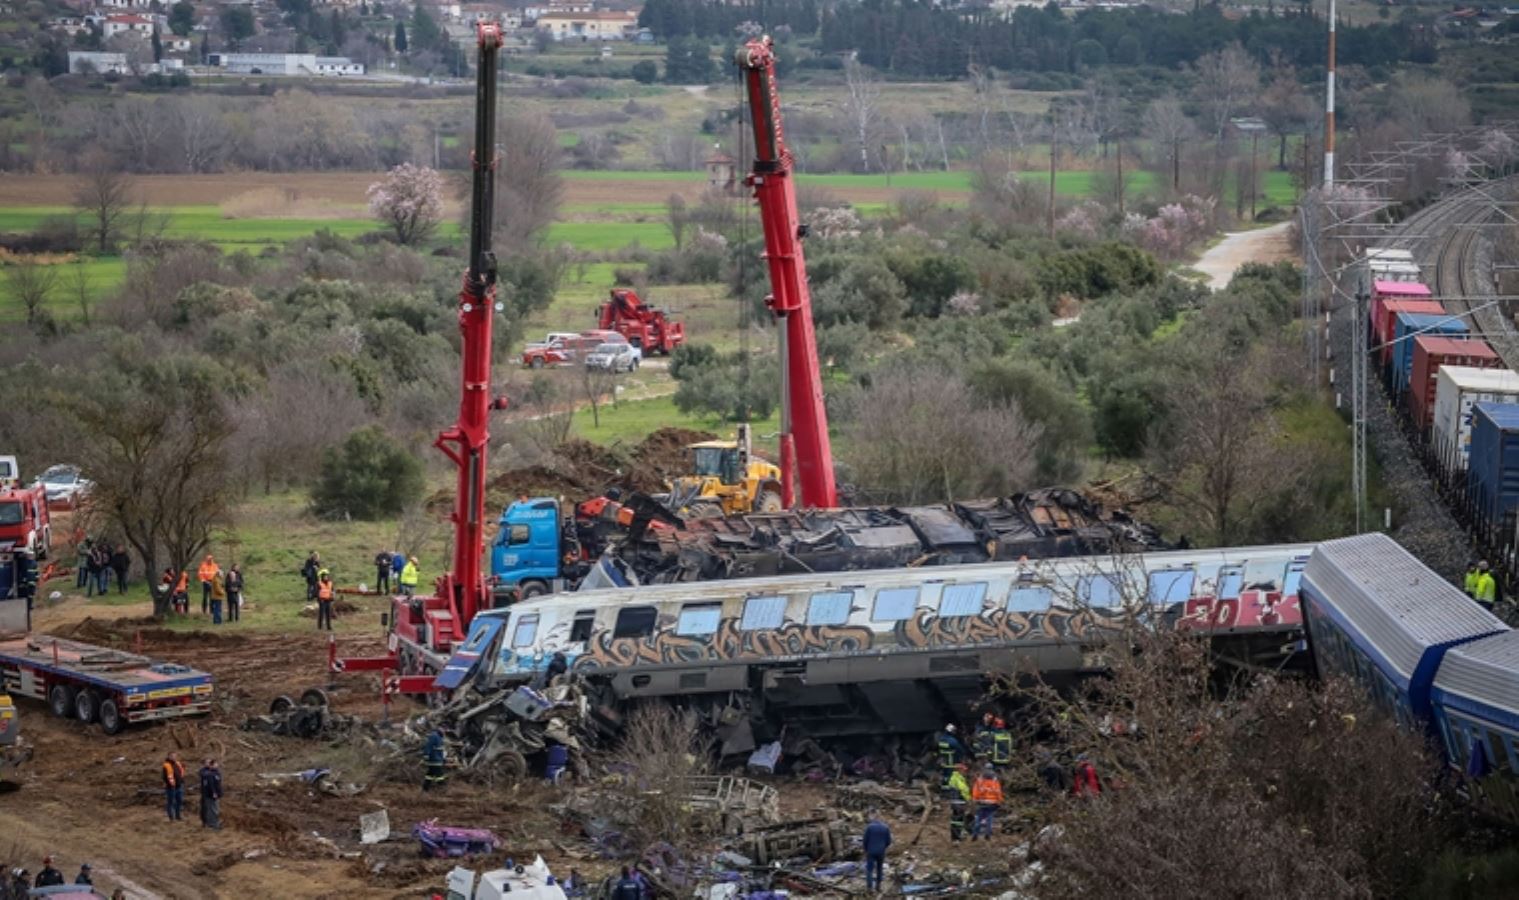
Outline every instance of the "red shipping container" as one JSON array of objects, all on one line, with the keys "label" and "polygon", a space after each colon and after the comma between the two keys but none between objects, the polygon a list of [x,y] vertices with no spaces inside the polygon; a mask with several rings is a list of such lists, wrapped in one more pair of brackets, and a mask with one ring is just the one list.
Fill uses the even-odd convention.
[{"label": "red shipping container", "polygon": [[1373,297],[1387,299],[1428,299],[1432,297],[1432,290],[1427,286],[1418,282],[1403,282],[1378,280],[1373,282]]},{"label": "red shipping container", "polygon": [[1447,311],[1440,302],[1428,300],[1384,300],[1374,306],[1374,310],[1372,346],[1381,346],[1379,357],[1381,364],[1385,366],[1391,358],[1393,347],[1388,343],[1393,337],[1393,323],[1398,313],[1403,312],[1422,314],[1443,314]]},{"label": "red shipping container", "polygon": [[1408,402],[1414,423],[1421,432],[1428,430],[1432,424],[1438,371],[1443,366],[1458,366],[1482,368],[1503,368],[1502,360],[1486,341],[1479,338],[1457,338],[1433,335],[1422,335],[1414,339],[1414,350]]}]

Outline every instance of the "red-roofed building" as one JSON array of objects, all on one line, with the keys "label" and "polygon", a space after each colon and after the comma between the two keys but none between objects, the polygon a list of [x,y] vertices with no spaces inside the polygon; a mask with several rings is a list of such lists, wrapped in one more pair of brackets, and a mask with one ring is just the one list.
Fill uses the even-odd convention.
[{"label": "red-roofed building", "polygon": [[109,15],[103,25],[102,32],[104,39],[109,39],[119,34],[128,33],[135,33],[145,38],[150,37],[154,29],[154,21],[143,16],[133,14]]}]

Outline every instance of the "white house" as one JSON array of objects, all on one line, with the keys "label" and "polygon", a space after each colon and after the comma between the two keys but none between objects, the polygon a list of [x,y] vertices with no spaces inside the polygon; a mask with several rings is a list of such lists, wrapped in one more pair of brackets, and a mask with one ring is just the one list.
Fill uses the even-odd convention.
[{"label": "white house", "polygon": [[130,69],[125,54],[120,52],[78,51],[68,51],[69,74],[130,74]]},{"label": "white house", "polygon": [[555,41],[576,40],[586,41],[597,40],[624,40],[637,28],[637,14],[630,11],[594,11],[590,12],[565,14],[559,13],[546,14],[537,18],[536,29],[550,33]]},{"label": "white house", "polygon": [[103,25],[102,34],[105,39],[109,39],[119,34],[128,33],[135,33],[145,38],[150,37],[154,29],[154,23],[152,19],[142,16],[133,14],[109,15]]},{"label": "white house", "polygon": [[162,45],[165,51],[182,53],[191,51],[193,47],[192,38],[179,36],[172,33],[165,33],[161,32],[160,37]]},{"label": "white house", "polygon": [[49,30],[60,32],[71,37],[75,35],[89,30],[89,25],[83,17],[59,16],[48,23]]},{"label": "white house", "polygon": [[99,7],[120,10],[149,10],[152,6],[152,0],[99,0]]},{"label": "white house", "polygon": [[318,57],[314,54],[284,53],[212,53],[209,58],[209,64],[235,74],[290,76],[331,76],[364,74],[363,64],[353,62],[345,57]]},{"label": "white house", "polygon": [[359,75],[365,74],[365,64],[355,62],[345,57],[317,57],[315,61],[318,74],[325,76],[336,76]]}]

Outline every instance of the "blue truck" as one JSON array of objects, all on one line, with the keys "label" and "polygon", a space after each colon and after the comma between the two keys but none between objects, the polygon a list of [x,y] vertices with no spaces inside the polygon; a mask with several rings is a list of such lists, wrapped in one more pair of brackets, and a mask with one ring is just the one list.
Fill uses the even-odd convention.
[{"label": "blue truck", "polygon": [[[549,497],[536,497],[515,501],[506,508],[500,519],[498,533],[490,548],[490,572],[494,577],[497,597],[510,593],[524,599],[562,590],[568,577],[574,577],[575,565],[566,574],[565,526],[562,521],[559,500]],[[572,562],[578,564],[579,552],[575,549]]]}]

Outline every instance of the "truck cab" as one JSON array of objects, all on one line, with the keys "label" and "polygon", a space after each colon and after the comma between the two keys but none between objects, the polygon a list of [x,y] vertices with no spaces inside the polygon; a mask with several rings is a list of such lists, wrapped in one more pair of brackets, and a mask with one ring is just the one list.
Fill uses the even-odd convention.
[{"label": "truck cab", "polygon": [[51,537],[51,526],[45,488],[40,485],[27,488],[17,487],[7,490],[0,491],[0,548],[7,550],[23,549],[31,551],[37,559],[46,558],[50,549]]},{"label": "truck cab", "polygon": [[514,592],[524,599],[558,591],[562,586],[564,555],[564,530],[559,501],[549,496],[518,500],[509,505],[501,516],[499,531],[491,546],[490,570],[495,579],[497,597]]}]

